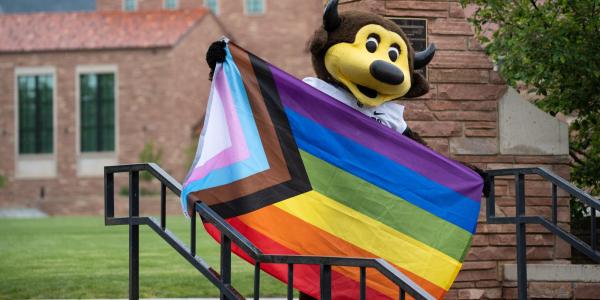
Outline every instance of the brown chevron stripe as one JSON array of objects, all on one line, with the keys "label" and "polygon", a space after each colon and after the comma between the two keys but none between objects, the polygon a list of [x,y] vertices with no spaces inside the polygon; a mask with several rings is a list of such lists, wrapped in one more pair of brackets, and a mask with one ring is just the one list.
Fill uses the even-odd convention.
[{"label": "brown chevron stripe", "polygon": [[[252,59],[247,52],[230,43],[229,48],[241,75],[250,103],[257,127],[269,165],[270,169],[227,185],[212,188],[192,193],[192,197],[188,197],[188,207],[193,207],[194,199],[198,199],[209,205],[224,217],[231,217],[246,213],[310,190],[310,185],[284,112],[279,101],[275,87],[268,66],[263,61],[260,69],[262,74],[258,76],[255,72],[256,66],[256,59]],[[267,81],[269,86],[264,86]],[[265,104],[271,101],[270,105]]]}]

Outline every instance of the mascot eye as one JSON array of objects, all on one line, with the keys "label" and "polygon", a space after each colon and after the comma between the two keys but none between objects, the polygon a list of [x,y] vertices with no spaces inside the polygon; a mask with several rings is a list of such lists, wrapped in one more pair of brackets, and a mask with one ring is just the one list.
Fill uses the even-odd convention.
[{"label": "mascot eye", "polygon": [[399,53],[399,49],[395,46],[393,46],[388,49],[388,54],[391,61],[394,62],[398,59]]},{"label": "mascot eye", "polygon": [[367,40],[366,44],[366,48],[370,53],[374,53],[377,49],[379,45],[379,40],[377,36],[370,36]]}]

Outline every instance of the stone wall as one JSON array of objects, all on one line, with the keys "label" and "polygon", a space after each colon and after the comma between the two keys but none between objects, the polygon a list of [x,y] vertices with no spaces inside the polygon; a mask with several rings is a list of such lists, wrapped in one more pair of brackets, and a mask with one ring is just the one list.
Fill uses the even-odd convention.
[{"label": "stone wall", "polygon": [[[405,115],[409,126],[424,137],[431,147],[449,157],[487,169],[539,166],[547,168],[567,178],[569,171],[567,154],[565,150],[566,132],[556,120],[544,114],[525,117],[519,121],[521,128],[514,129],[531,138],[520,145],[538,145],[538,136],[550,128],[557,129],[553,139],[561,145],[553,149],[529,147],[531,151],[517,152],[504,151],[500,144],[514,135],[502,127],[502,119],[512,116],[515,110],[499,112],[504,96],[512,93],[494,69],[493,64],[485,54],[473,35],[473,31],[465,16],[465,12],[456,1],[436,1],[364,0],[360,1],[342,1],[341,10],[357,9],[370,11],[389,17],[402,17],[426,19],[428,24],[428,42],[436,44],[438,50],[434,59],[428,67],[428,79],[431,85],[431,92],[417,99],[400,101],[406,106]],[[445,299],[500,299],[509,298],[516,293],[514,283],[505,283],[503,277],[503,265],[515,262],[515,225],[491,225],[485,223],[485,201],[483,201],[477,230],[471,249],[466,257],[463,268]],[[568,263],[570,256],[570,246],[559,240],[538,225],[527,225],[527,257],[531,263],[541,262]],[[550,201],[551,185],[533,176],[526,181],[527,212],[551,217]],[[514,181],[508,178],[502,178],[496,182],[496,210],[498,215],[515,216],[515,194]],[[569,228],[568,198],[560,193],[558,219],[563,228]],[[530,128],[533,123],[543,124],[542,129]],[[519,99],[524,105],[529,105],[523,99]],[[509,124],[515,124],[516,120],[510,120]],[[563,145],[558,142],[562,137]]]}]

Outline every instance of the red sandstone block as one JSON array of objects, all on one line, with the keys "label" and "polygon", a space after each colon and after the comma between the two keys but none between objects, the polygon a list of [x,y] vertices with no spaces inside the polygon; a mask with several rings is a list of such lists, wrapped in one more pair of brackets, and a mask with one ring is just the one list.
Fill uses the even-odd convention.
[{"label": "red sandstone block", "polygon": [[492,70],[493,65],[489,58],[482,52],[462,51],[439,51],[433,60],[429,65],[430,67],[437,68],[446,68],[469,69],[485,69]]},{"label": "red sandstone block", "polygon": [[456,101],[455,101],[433,100],[435,101],[428,101],[426,104],[429,109],[435,111],[444,111],[455,110],[459,110],[461,106],[461,103]]},{"label": "red sandstone block", "polygon": [[454,300],[458,299],[458,290],[454,289],[452,289],[448,291],[448,292],[444,297],[445,300]]},{"label": "red sandstone block", "polygon": [[425,140],[429,147],[430,147],[435,151],[440,153],[446,156],[449,156],[449,142],[447,138],[425,138]]},{"label": "red sandstone block", "polygon": [[421,10],[403,10],[389,9],[385,12],[388,14],[396,15],[400,15],[403,17],[409,17],[430,18],[447,18],[448,16],[448,12],[446,11]]},{"label": "red sandstone block", "polygon": [[461,136],[462,134],[462,123],[458,122],[428,122],[414,121],[410,123],[410,128],[424,137],[438,137]]},{"label": "red sandstone block", "polygon": [[469,37],[467,41],[468,45],[468,49],[472,51],[482,51],[484,50],[482,46],[476,37]]},{"label": "red sandstone block", "polygon": [[502,299],[502,288],[487,288],[485,289],[484,290],[484,294],[485,298],[490,299]]},{"label": "red sandstone block", "polygon": [[356,10],[360,10],[367,11],[382,15],[386,14],[385,0],[366,0],[364,1],[340,1],[344,5],[340,5],[340,11]]},{"label": "red sandstone block", "polygon": [[498,107],[497,101],[493,100],[495,101],[462,101],[461,104],[461,110],[483,111],[497,111],[497,105]]},{"label": "red sandstone block", "polygon": [[[460,161],[469,163],[474,162],[486,163],[500,161],[509,162],[513,162],[513,156],[508,156],[502,155],[492,156],[484,155],[486,156],[478,155],[458,155],[454,158]],[[501,180],[496,180],[495,182],[496,186],[506,186],[506,182]],[[471,122],[465,122],[465,128],[469,128],[467,124]]]},{"label": "red sandstone block", "polygon": [[575,283],[574,286],[574,298],[577,299],[600,299],[600,283]]},{"label": "red sandstone block", "polygon": [[[526,200],[526,205],[539,206],[550,206],[551,204],[551,198],[549,197],[527,197]],[[567,206],[569,203],[570,198],[564,197],[559,197],[557,200],[557,204],[560,206]],[[564,218],[565,216],[561,216],[561,211],[562,208],[559,208],[558,215],[558,219],[561,220],[561,217]],[[568,220],[569,219],[565,219],[561,222],[567,222]],[[568,208],[567,210],[562,213],[568,213]]]},{"label": "red sandstone block", "polygon": [[498,118],[496,112],[467,111],[441,111],[439,112],[435,112],[433,113],[438,120],[445,121],[494,121]]},{"label": "red sandstone block", "polygon": [[[515,227],[514,225],[506,224],[489,224],[485,223],[487,224],[477,224],[477,227],[476,232],[479,233],[514,233],[515,231]],[[498,212],[498,209],[495,210]]]},{"label": "red sandstone block", "polygon": [[528,297],[542,299],[570,299],[573,293],[572,290],[571,283],[555,282],[530,282],[528,288]]},{"label": "red sandstone block", "polygon": [[503,287],[502,290],[502,298],[505,299],[517,299],[518,297],[518,292],[517,288],[513,287]]},{"label": "red sandstone block", "polygon": [[571,161],[567,155],[561,156],[541,155],[539,156],[517,156],[515,160],[519,163],[538,164],[567,164]]},{"label": "red sandstone block", "polygon": [[405,110],[404,117],[406,121],[434,121],[435,119],[434,114],[428,110]]},{"label": "red sandstone block", "polygon": [[429,81],[439,83],[487,83],[489,80],[489,71],[480,69],[430,69],[429,74]]},{"label": "red sandstone block", "polygon": [[516,257],[515,252],[515,247],[497,247],[489,246],[487,247],[475,247],[471,248],[471,249],[466,257],[465,261],[471,261],[494,260],[514,260]]},{"label": "red sandstone block", "polygon": [[484,290],[482,289],[460,289],[458,293],[458,298],[461,299],[482,299],[484,294]]},{"label": "red sandstone block", "polygon": [[497,265],[497,262],[493,261],[477,261],[473,262],[467,262],[463,263],[463,265],[461,269],[461,271],[466,270],[483,270],[496,269]]},{"label": "red sandstone block", "polygon": [[527,247],[527,251],[526,252],[528,260],[552,260],[553,258],[554,253],[554,249],[555,248],[551,247],[535,246],[537,247]]},{"label": "red sandstone block", "polygon": [[[554,256],[555,259],[570,259],[571,257],[571,249],[572,251],[571,245],[561,239],[557,237],[555,237],[555,241]],[[600,294],[600,289],[599,292]]]},{"label": "red sandstone block", "polygon": [[405,120],[410,121],[431,121],[435,120],[433,113],[429,110],[425,104],[421,102],[412,102],[406,101],[403,103],[406,107],[405,109],[404,116]]},{"label": "red sandstone block", "polygon": [[498,287],[502,286],[500,284],[500,281],[496,280],[480,280],[476,282],[476,287],[483,288]]},{"label": "red sandstone block", "polygon": [[488,236],[486,235],[481,234],[477,234],[473,236],[472,243],[471,245],[474,246],[487,246],[489,245]]},{"label": "red sandstone block", "polygon": [[471,288],[475,287],[475,283],[472,281],[467,281],[463,282],[455,281],[452,285],[452,287],[450,288],[458,289],[458,290],[467,288]]},{"label": "red sandstone block", "polygon": [[470,137],[496,137],[497,135],[497,130],[495,129],[469,129],[465,130],[465,136]]},{"label": "red sandstone block", "polygon": [[471,27],[469,23],[465,20],[452,20],[452,21],[445,19],[439,19],[430,23],[429,29],[431,33],[438,34],[457,35],[461,35],[472,36],[473,32]]},{"label": "red sandstone block", "polygon": [[489,72],[490,83],[500,84],[504,84],[506,83],[504,79],[500,76],[498,72],[491,70]]},{"label": "red sandstone block", "polygon": [[449,7],[447,2],[423,1],[413,1],[391,0],[385,1],[385,5],[387,9],[415,10],[435,10],[448,11]]},{"label": "red sandstone block", "polygon": [[443,50],[458,50],[462,51],[467,50],[467,37],[454,36],[438,35],[432,34],[428,36],[430,42],[436,44],[436,49]]},{"label": "red sandstone block", "polygon": [[506,86],[502,85],[488,84],[438,84],[438,99],[465,100],[497,100],[506,92]]},{"label": "red sandstone block", "polygon": [[449,16],[453,18],[465,18],[464,10],[463,9],[460,4],[455,2],[452,2],[448,4],[450,4],[449,11]]}]

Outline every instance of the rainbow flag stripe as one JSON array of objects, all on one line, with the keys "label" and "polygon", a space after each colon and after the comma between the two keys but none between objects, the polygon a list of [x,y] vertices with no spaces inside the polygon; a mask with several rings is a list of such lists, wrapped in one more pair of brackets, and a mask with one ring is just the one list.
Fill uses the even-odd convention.
[{"label": "rainbow flag stripe", "polygon": [[[192,199],[199,199],[210,206],[265,253],[362,257],[381,257],[391,263],[435,297],[442,298],[458,274],[474,233],[479,211],[482,179],[472,170],[429,149],[372,120],[229,42],[226,61],[216,69],[204,125],[194,163],[184,183],[182,202],[185,213],[191,213]],[[334,267],[332,285],[334,298],[357,298],[359,290],[359,269]],[[319,292],[319,266],[296,266],[294,276],[294,287],[317,298]],[[380,299],[398,298],[398,288],[374,270],[367,274],[367,297]],[[283,281],[287,281],[287,265],[263,264],[260,268]],[[211,224],[204,224],[207,231],[219,242],[220,234]],[[234,246],[233,252],[251,262],[242,251]]]}]

